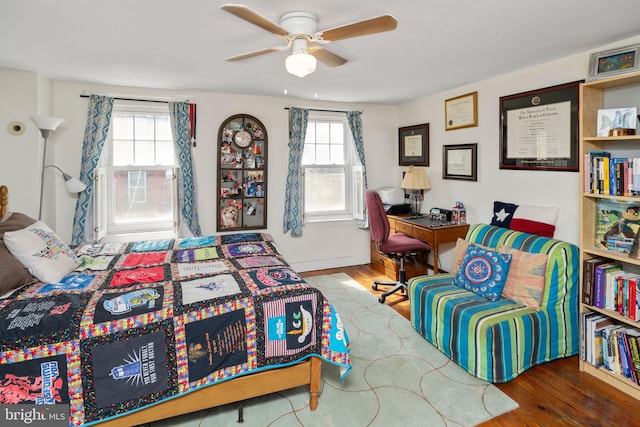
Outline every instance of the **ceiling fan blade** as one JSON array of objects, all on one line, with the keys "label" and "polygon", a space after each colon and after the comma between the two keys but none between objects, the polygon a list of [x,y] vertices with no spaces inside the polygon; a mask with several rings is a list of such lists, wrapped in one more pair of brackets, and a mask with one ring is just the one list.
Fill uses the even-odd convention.
[{"label": "ceiling fan blade", "polygon": [[254,57],[273,52],[276,52],[284,50],[288,48],[288,46],[283,46],[281,47],[272,47],[255,51],[254,51],[239,55],[225,58],[225,61],[232,62],[246,59]]},{"label": "ceiling fan blade", "polygon": [[333,67],[339,66],[344,64],[348,61],[346,59],[325,49],[322,47],[315,46],[308,49],[308,53],[314,56],[319,61],[328,66]]},{"label": "ceiling fan blade", "polygon": [[321,39],[328,41],[334,41],[367,35],[394,30],[397,26],[397,21],[392,15],[383,15],[381,16],[342,26],[327,30],[321,33]]},{"label": "ceiling fan blade", "polygon": [[273,34],[281,36],[287,36],[289,33],[284,29],[274,22],[245,5],[233,4],[224,4],[221,8],[226,11],[265,30]]}]

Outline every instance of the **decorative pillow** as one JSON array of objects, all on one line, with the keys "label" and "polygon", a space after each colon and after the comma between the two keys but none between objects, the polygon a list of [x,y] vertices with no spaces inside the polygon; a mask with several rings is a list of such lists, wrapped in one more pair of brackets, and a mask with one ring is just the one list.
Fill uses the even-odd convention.
[{"label": "decorative pillow", "polygon": [[539,235],[546,237],[553,238],[555,231],[555,225],[557,220],[558,208],[523,205],[520,205],[515,211],[509,227],[514,230]]},{"label": "decorative pillow", "polygon": [[513,218],[514,213],[518,207],[518,205],[498,201],[494,201],[493,216],[492,215],[491,225],[497,226],[499,227],[510,228],[510,225]]},{"label": "decorative pillow", "polygon": [[454,279],[454,284],[471,291],[492,301],[498,300],[505,285],[510,266],[512,256],[509,254],[504,254],[490,250],[481,248],[471,244],[467,250],[461,266]]},{"label": "decorative pillow", "polygon": [[546,254],[533,253],[525,252],[502,244],[499,252],[512,255],[512,259],[505,286],[502,291],[502,296],[509,299],[519,302],[539,312],[544,293],[545,285],[545,275],[548,258]]},{"label": "decorative pillow", "polygon": [[7,212],[0,223],[0,295],[4,294],[13,289],[17,288],[35,280],[33,277],[13,255],[9,252],[4,243],[4,233],[22,229],[36,222],[35,220],[23,214]]},{"label": "decorative pillow", "polygon": [[18,231],[5,232],[4,240],[8,249],[20,262],[26,268],[38,279],[47,283],[57,283],[79,265],[79,260],[67,244],[63,241],[47,226],[39,221]]},{"label": "decorative pillow", "polygon": [[[454,255],[453,262],[450,274],[455,277],[460,268],[466,252],[468,248],[471,243],[459,237],[456,242],[456,246],[454,251]],[[485,249],[491,250],[491,248],[486,246],[480,245],[474,245],[476,246]]]}]

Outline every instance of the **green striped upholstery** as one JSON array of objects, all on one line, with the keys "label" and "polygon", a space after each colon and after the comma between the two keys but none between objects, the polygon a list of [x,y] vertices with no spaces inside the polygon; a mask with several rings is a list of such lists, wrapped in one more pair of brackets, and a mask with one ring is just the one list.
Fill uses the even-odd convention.
[{"label": "green striped upholstery", "polygon": [[408,283],[412,325],[417,331],[449,357],[473,375],[484,380],[496,383],[507,382],[535,365],[559,358],[578,354],[578,293],[579,259],[578,249],[575,245],[557,240],[484,224],[471,225],[466,239],[473,243],[495,248],[504,244],[523,251],[548,254],[548,261],[545,276],[545,290],[541,308],[538,312],[519,303],[503,298],[493,302],[454,285],[451,274],[413,277]]}]

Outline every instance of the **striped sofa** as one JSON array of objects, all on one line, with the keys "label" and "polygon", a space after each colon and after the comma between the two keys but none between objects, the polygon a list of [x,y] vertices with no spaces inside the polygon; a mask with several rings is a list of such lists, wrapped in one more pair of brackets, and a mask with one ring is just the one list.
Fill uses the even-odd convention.
[{"label": "striped sofa", "polygon": [[578,249],[575,245],[557,240],[484,224],[475,224],[470,227],[466,238],[469,242],[494,248],[504,244],[523,251],[548,254],[548,261],[545,276],[545,290],[540,312],[503,297],[494,302],[454,285],[451,274],[442,274],[414,277],[408,282],[411,322],[415,329],[450,358],[473,375],[489,382],[500,383],[509,381],[531,367],[552,360],[577,354],[579,348],[578,309],[579,258]]}]

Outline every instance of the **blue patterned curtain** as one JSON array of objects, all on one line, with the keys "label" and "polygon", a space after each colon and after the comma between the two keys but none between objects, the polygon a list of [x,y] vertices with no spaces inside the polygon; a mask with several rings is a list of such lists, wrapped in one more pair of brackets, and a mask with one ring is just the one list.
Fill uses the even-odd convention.
[{"label": "blue patterned curtain", "polygon": [[[367,180],[366,167],[364,151],[364,146],[362,130],[361,112],[357,111],[351,111],[346,114],[351,132],[357,157],[363,169],[363,188],[361,189],[362,201],[362,205],[366,211],[366,205],[364,199],[365,191],[368,187]],[[358,227],[363,228],[368,228],[368,216],[365,211],[363,220],[358,221]]]},{"label": "blue patterned curtain", "polygon": [[283,222],[284,229],[284,233],[291,232],[291,236],[296,237],[302,235],[302,226],[304,209],[302,195],[302,174],[301,161],[304,145],[308,120],[308,110],[300,108],[292,107],[289,111],[289,157],[288,170],[285,193],[285,202]]},{"label": "blue patterned curtain", "polygon": [[367,181],[363,139],[362,130],[361,112],[357,111],[349,111],[347,115],[349,125],[352,135],[354,143],[356,153],[359,161],[365,170],[364,177],[364,189],[368,188]]},{"label": "blue patterned curtain", "polygon": [[84,237],[92,234],[94,213],[92,200],[94,186],[93,173],[98,164],[107,135],[109,129],[114,98],[105,96],[91,95],[88,104],[88,114],[83,142],[81,169],[79,179],[86,185],[86,189],[78,194],[75,211],[72,236],[72,245],[78,245],[88,240]]},{"label": "blue patterned curtain", "polygon": [[178,173],[178,201],[180,216],[180,222],[179,237],[196,236],[201,236],[201,229],[199,223],[197,207],[197,193],[195,184],[192,157],[191,136],[190,105],[186,102],[169,102],[170,119],[176,156],[180,167]]}]

